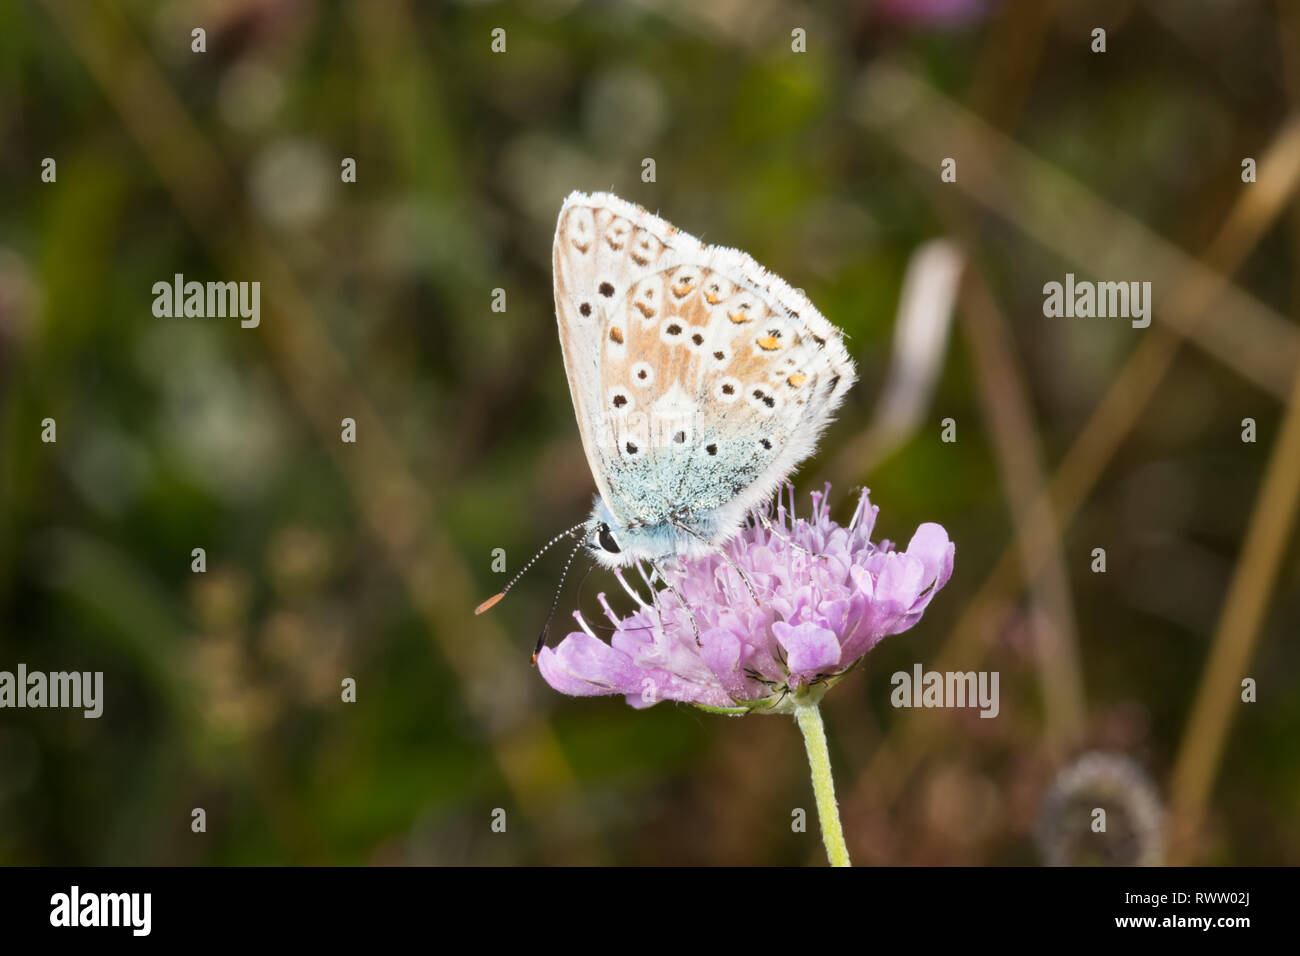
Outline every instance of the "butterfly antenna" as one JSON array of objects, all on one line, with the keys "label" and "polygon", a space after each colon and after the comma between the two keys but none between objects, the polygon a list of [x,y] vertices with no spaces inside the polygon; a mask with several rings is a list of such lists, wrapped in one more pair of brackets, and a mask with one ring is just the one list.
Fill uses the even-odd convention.
[{"label": "butterfly antenna", "polygon": [[477,606],[474,613],[478,615],[490,609],[503,599],[515,584],[537,561],[544,554],[558,541],[585,526],[587,521],[579,523],[555,536],[548,542],[535,554],[503,589]]},{"label": "butterfly antenna", "polygon": [[579,540],[572,551],[562,571],[552,604],[547,616],[530,661],[532,665],[536,665],[538,655],[545,645],[550,625],[559,603],[564,583],[572,563],[582,546],[583,541]]}]

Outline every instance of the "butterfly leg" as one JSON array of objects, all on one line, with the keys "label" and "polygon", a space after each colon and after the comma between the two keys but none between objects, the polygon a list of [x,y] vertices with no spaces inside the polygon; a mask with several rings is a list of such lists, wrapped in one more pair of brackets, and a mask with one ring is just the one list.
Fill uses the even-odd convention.
[{"label": "butterfly leg", "polygon": [[655,585],[655,576],[663,578],[657,568],[653,568],[655,574],[647,575],[642,564],[639,561],[634,565],[645,583],[651,596],[651,602],[660,620],[661,628],[663,624],[663,609],[660,602],[659,595],[659,590]]},{"label": "butterfly leg", "polygon": [[674,520],[674,526],[701,541],[716,551],[737,573],[746,587],[756,606],[762,606],[752,582],[742,569],[735,563],[727,552],[725,548],[708,541],[692,529],[684,524]]},{"label": "butterfly leg", "polygon": [[[702,646],[699,627],[697,622],[689,606],[671,581],[657,563],[652,560],[649,562],[654,571],[670,591],[677,599],[680,605],[687,615],[691,623],[697,645]],[[662,622],[662,609],[660,615]]]}]

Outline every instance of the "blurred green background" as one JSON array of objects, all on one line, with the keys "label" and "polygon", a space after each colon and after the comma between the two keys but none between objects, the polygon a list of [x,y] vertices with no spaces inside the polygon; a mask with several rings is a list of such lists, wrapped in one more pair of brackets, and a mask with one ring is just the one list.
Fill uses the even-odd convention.
[{"label": "blurred green background", "polygon": [[[914,631],[888,640],[824,704],[850,851],[863,864],[1128,863],[1158,843],[1160,860],[1225,864],[1300,863],[1300,569],[1289,533],[1297,463],[1283,442],[1297,357],[1300,243],[1292,117],[1300,100],[1300,13],[1294,4],[1216,0],[779,2],[414,2],[20,0],[0,7],[0,666],[105,672],[105,712],[0,710],[0,861],[9,864],[793,864],[825,862],[816,830],[792,832],[791,810],[813,804],[798,732],[782,717],[722,718],[666,703],[638,713],[618,699],[561,699],[527,663],[564,557],[550,554],[490,616],[470,612],[505,581],[491,566],[500,547],[513,574],[541,544],[588,513],[593,485],[579,442],[556,338],[549,263],[555,216],[570,189],[612,189],[708,241],[741,247],[800,288],[847,334],[863,380],[797,481],[800,499],[829,478],[840,506],[864,483],[881,509],[878,534],[905,542],[919,521],[940,521],[957,544],[956,575]],[[871,424],[890,359],[903,276],[918,246],[938,236],[958,241],[968,264],[934,390],[911,395],[923,413],[882,440]],[[891,709],[889,676],[914,664],[1001,673],[1001,717]],[[1045,319],[1041,287],[1070,271],[1082,278],[1154,281],[1158,316],[1146,331],[1116,320]],[[262,321],[155,318],[152,285],[173,277],[261,282]],[[1051,799],[1090,750],[1127,760],[1072,801],[1113,807],[1110,832],[1089,838],[1086,814]],[[565,591],[551,641],[615,582],[599,569]],[[1193,823],[1164,835],[1139,831],[1151,802]],[[1030,501],[1051,480],[1056,521],[1036,523]],[[1257,703],[1238,702],[1240,676],[1259,680]],[[940,182],[939,162],[957,157],[958,182]],[[1259,182],[1242,184],[1245,156],[1260,160]],[[357,444],[339,441],[343,417],[357,420]],[[340,182],[342,158],[356,159],[356,183]],[[57,420],[57,444],[40,441],[44,418]],[[1241,442],[1244,417],[1257,420],[1258,442]],[[1107,549],[1107,573],[1090,571],[1095,547]],[[1265,590],[1259,615],[1249,614],[1251,583]],[[194,547],[206,548],[207,572],[191,573]],[[951,417],[959,440],[940,442],[940,420]],[[1107,52],[1091,52],[1093,28],[1107,30]],[[57,182],[41,182],[43,158],[57,160]],[[207,832],[190,831],[194,807],[206,809]],[[345,677],[357,681],[356,703],[339,700]],[[206,53],[191,52],[193,28],[206,29]]]}]

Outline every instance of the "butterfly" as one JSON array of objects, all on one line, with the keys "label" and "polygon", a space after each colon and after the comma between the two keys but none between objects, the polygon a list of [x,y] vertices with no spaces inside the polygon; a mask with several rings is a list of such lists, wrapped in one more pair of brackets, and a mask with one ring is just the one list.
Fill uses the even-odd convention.
[{"label": "butterfly", "polygon": [[590,517],[552,539],[501,592],[479,606],[477,614],[493,606],[553,543],[581,530],[580,546],[610,568],[670,558],[699,556],[717,550],[740,530],[747,514],[767,499],[808,456],[857,376],[841,334],[803,294],[738,250],[706,244],[639,206],[611,194],[574,192],[561,207],[553,247],[554,288],[560,343],[581,440],[598,490]]},{"label": "butterfly", "polygon": [[560,210],[553,248],[554,290],[561,348],[581,438],[598,491],[592,513],[583,526],[588,550],[605,566],[616,567],[677,556],[696,557],[718,548],[739,530],[747,513],[767,498],[811,452],[857,375],[840,333],[802,294],[739,250],[705,244],[644,209],[610,194],[573,192]]}]

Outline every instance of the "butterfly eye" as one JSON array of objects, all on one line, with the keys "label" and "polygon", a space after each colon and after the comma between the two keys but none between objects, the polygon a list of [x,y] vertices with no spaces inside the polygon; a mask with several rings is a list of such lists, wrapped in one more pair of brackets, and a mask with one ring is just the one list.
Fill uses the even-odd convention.
[{"label": "butterfly eye", "polygon": [[598,535],[598,541],[600,545],[605,551],[615,554],[621,550],[614,539],[607,524],[602,523],[599,528]]}]

